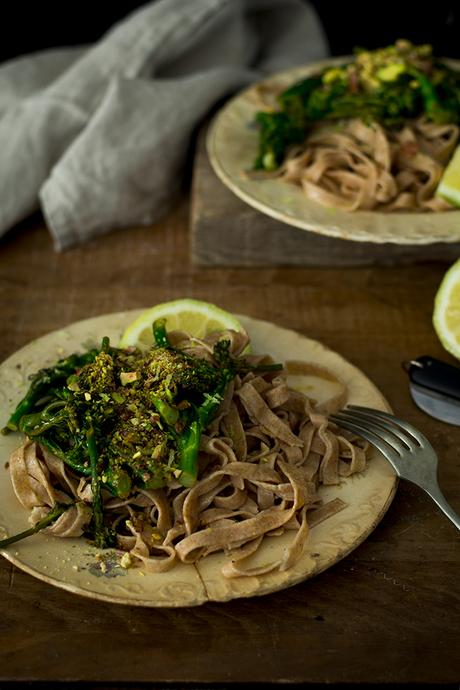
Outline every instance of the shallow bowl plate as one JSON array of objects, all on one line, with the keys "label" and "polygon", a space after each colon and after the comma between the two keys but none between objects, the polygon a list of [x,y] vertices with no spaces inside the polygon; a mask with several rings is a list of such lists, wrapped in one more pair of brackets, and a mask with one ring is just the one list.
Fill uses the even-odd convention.
[{"label": "shallow bowl plate", "polygon": [[[102,553],[83,538],[65,539],[39,534],[17,543],[2,551],[3,555],[20,569],[52,585],[95,599],[125,604],[153,607],[173,607],[197,605],[209,601],[221,601],[273,592],[306,580],[336,563],[364,540],[372,531],[384,515],[394,496],[397,480],[392,468],[381,455],[374,453],[366,470],[345,480],[338,486],[321,488],[320,493],[325,500],[339,497],[347,504],[346,508],[312,529],[305,552],[298,563],[288,571],[263,576],[226,579],[220,572],[226,557],[222,554],[212,554],[193,565],[179,564],[167,573],[148,574],[138,568],[123,569],[114,549]],[[30,374],[66,355],[99,343],[106,334],[114,344],[118,343],[125,328],[141,312],[132,311],[101,316],[78,322],[33,341],[14,354],[0,366],[0,425],[4,426],[11,411],[27,390]],[[385,399],[365,375],[337,354],[315,341],[270,323],[241,316],[240,320],[251,337],[253,352],[270,353],[276,361],[303,360],[326,367],[348,387],[348,402],[389,410]],[[0,437],[0,536],[11,535],[28,528],[28,513],[18,502],[13,492],[6,463],[12,450],[21,443],[18,433]],[[263,562],[277,559],[293,535],[287,533],[281,537],[266,537],[260,557]],[[318,402],[332,394],[323,381],[313,378],[305,383]]]}]

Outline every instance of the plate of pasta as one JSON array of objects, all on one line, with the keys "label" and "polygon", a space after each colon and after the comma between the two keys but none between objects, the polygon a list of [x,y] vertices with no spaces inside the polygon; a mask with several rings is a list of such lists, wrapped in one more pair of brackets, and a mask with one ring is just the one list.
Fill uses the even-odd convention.
[{"label": "plate of pasta", "polygon": [[[141,606],[186,606],[265,594],[295,585],[329,568],[365,540],[385,514],[395,494],[397,479],[388,462],[377,452],[328,421],[328,413],[348,402],[389,410],[384,397],[363,373],[321,343],[268,322],[238,315],[241,330],[217,331],[201,339],[156,324],[155,346],[146,350],[117,347],[120,337],[139,312],[124,312],[88,319],[41,337],[18,351],[0,366],[0,393],[3,434],[0,438],[0,534],[3,556],[32,576],[74,593],[106,601]],[[5,544],[5,538],[27,531],[29,537]]]},{"label": "plate of pasta", "polygon": [[213,169],[224,184],[249,205],[282,222],[310,231],[343,239],[368,242],[417,245],[460,241],[460,215],[458,190],[451,191],[445,183],[445,172],[458,149],[460,129],[460,61],[434,59],[430,45],[416,46],[402,39],[393,46],[374,51],[358,51],[354,57],[335,58],[278,73],[248,88],[233,98],[217,113],[208,130],[207,151]]}]

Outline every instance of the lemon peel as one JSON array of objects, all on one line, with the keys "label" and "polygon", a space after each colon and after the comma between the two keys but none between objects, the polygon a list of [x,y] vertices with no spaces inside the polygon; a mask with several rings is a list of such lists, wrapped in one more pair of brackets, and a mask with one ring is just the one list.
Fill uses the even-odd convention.
[{"label": "lemon peel", "polygon": [[435,296],[433,315],[433,326],[441,342],[445,349],[460,360],[460,258],[447,271],[442,280]]},{"label": "lemon peel", "polygon": [[460,146],[458,146],[455,151],[449,163],[445,169],[436,191],[436,196],[440,197],[456,206],[460,206]]},{"label": "lemon peel", "polygon": [[154,345],[152,329],[152,323],[159,318],[166,318],[166,331],[181,330],[197,338],[202,338],[212,332],[228,329],[241,331],[243,327],[234,315],[213,304],[203,301],[189,298],[185,298],[158,304],[142,312],[125,330],[120,341],[120,347],[136,346],[144,349]]}]

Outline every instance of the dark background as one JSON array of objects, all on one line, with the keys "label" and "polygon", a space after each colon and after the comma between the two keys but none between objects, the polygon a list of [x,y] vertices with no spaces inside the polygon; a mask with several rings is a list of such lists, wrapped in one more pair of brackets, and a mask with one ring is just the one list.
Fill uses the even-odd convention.
[{"label": "dark background", "polygon": [[[397,38],[407,38],[416,43],[432,43],[437,55],[460,58],[460,2],[437,0],[431,3],[386,0],[361,2],[330,0],[311,0],[324,24],[330,45],[330,52],[334,55],[350,54],[354,46],[373,48],[393,43]],[[57,3],[12,0],[2,3],[2,15],[0,23],[0,61],[26,53],[51,47],[92,43],[102,36],[107,29],[130,12],[146,3],[132,0],[105,2],[99,0],[75,2],[71,0]],[[191,3],[195,0],[183,0]]]},{"label": "dark background", "polygon": [[404,0],[397,2],[393,0],[368,0],[364,2],[324,0],[311,0],[326,29],[332,55],[348,55],[356,45],[366,48],[376,48],[391,44],[399,38],[406,38],[415,43],[429,43],[433,45],[435,54],[439,56],[460,58],[460,1],[431,0],[431,2],[415,2]]}]

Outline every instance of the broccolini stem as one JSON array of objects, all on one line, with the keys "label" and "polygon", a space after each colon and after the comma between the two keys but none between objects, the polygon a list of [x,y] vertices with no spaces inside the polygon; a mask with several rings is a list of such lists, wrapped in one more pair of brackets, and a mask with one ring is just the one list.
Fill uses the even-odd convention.
[{"label": "broccolini stem", "polygon": [[101,352],[107,353],[110,349],[110,340],[108,336],[104,336],[102,340],[101,347]]},{"label": "broccolini stem", "polygon": [[22,416],[19,422],[19,430],[30,437],[35,437],[64,420],[67,416],[67,411],[65,410],[66,402],[62,400],[58,400],[51,403],[41,411],[36,413],[28,414]]},{"label": "broccolini stem", "polygon": [[157,346],[167,349],[171,349],[171,344],[168,338],[166,328],[166,318],[161,318],[154,321],[152,327],[154,339]]},{"label": "broccolini stem", "polygon": [[177,409],[166,402],[162,400],[156,396],[152,395],[151,398],[154,405],[157,410],[164,421],[170,426],[174,426],[179,418],[179,413]]},{"label": "broccolini stem", "polygon": [[46,395],[56,384],[64,382],[68,376],[74,373],[77,369],[94,360],[97,354],[98,350],[91,350],[81,355],[72,354],[65,359],[59,361],[55,366],[41,370],[33,379],[29,388],[25,396],[18,404],[2,431],[5,435],[13,431],[18,431],[21,417],[31,412],[38,401]]},{"label": "broccolini stem", "polygon": [[106,544],[105,528],[103,522],[103,509],[101,493],[101,481],[99,471],[99,458],[94,430],[89,414],[87,418],[89,424],[86,431],[87,449],[90,461],[91,476],[92,501],[94,524],[94,540],[97,547],[104,548]]},{"label": "broccolini stem", "polygon": [[72,503],[67,505],[56,503],[47,515],[36,523],[35,526],[22,532],[7,538],[0,540],[0,550],[16,542],[35,534],[48,526],[54,522],[70,507],[75,504]]},{"label": "broccolini stem", "polygon": [[179,437],[178,444],[180,455],[180,464],[181,474],[178,481],[184,486],[188,488],[192,487],[197,479],[198,471],[198,453],[202,429],[198,420],[194,420],[190,424],[186,432]]},{"label": "broccolini stem", "polygon": [[439,99],[434,86],[426,75],[411,66],[408,71],[419,83],[425,109],[428,116],[435,122],[441,123],[445,121],[449,121],[450,113],[445,111]]},{"label": "broccolini stem", "polygon": [[83,455],[82,451],[81,444],[76,446],[69,452],[64,451],[55,443],[45,436],[38,435],[35,440],[41,445],[46,447],[55,455],[71,468],[80,473],[87,476],[91,474],[91,468],[87,465],[85,465],[79,461]]},{"label": "broccolini stem", "polygon": [[189,487],[193,486],[198,476],[198,456],[201,434],[213,419],[223,399],[226,389],[235,376],[235,371],[230,368],[222,370],[221,374],[222,378],[214,393],[206,396],[204,403],[195,411],[195,417],[190,423],[185,431],[178,439],[178,445],[180,458],[179,467],[182,472],[179,478],[179,482],[184,486]]},{"label": "broccolini stem", "polygon": [[28,394],[20,401],[15,410],[11,415],[5,427],[2,428],[2,434],[6,435],[11,432],[18,431],[19,423],[22,416],[30,412],[39,396],[32,393],[34,392],[30,389]]}]

